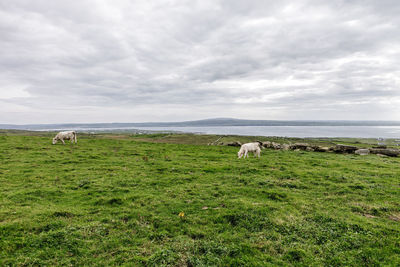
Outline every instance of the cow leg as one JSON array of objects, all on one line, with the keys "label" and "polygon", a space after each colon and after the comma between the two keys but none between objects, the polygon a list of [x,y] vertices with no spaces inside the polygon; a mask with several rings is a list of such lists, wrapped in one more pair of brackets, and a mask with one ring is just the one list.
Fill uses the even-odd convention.
[{"label": "cow leg", "polygon": [[61,139],[61,141],[63,144],[64,146],[65,144],[65,143],[63,139]]}]

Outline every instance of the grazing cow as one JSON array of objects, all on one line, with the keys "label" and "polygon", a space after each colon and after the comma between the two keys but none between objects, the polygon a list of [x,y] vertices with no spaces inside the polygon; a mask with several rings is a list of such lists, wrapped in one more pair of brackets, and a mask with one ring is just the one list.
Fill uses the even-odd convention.
[{"label": "grazing cow", "polygon": [[248,153],[251,152],[253,152],[254,156],[256,156],[260,157],[261,148],[259,147],[263,144],[259,142],[255,142],[253,143],[246,143],[242,145],[238,153],[238,158],[240,159],[243,155],[244,157],[242,158],[246,158],[246,155],[248,158]]},{"label": "grazing cow", "polygon": [[65,145],[64,139],[65,140],[70,140],[72,144],[73,142],[77,143],[77,136],[75,131],[65,131],[63,132],[59,132],[53,139],[52,143],[53,145],[57,143],[58,139],[59,140]]}]

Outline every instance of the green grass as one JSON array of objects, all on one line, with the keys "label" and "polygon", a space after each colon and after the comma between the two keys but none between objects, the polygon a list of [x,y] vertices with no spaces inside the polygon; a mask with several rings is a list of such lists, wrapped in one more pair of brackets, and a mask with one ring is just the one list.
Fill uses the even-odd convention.
[{"label": "green grass", "polygon": [[[297,151],[263,150],[261,158],[237,159],[238,148],[233,147],[200,145],[216,140],[217,136],[183,135],[156,135],[140,136],[118,135],[78,135],[78,145],[51,145],[51,134],[29,135],[4,133],[0,139],[0,265],[84,265],[105,266],[114,265],[141,266],[325,266],[400,266],[400,158],[383,158],[373,155],[363,156]],[[181,212],[185,214],[182,218],[177,215]]]}]

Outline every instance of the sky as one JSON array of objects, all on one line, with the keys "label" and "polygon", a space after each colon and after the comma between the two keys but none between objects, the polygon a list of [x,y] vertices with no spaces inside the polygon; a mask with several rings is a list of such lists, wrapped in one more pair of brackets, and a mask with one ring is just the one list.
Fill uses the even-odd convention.
[{"label": "sky", "polygon": [[0,5],[0,123],[16,124],[53,123],[180,121],[222,117],[249,119],[282,120],[400,120],[400,4],[398,0],[289,1],[261,0],[257,1],[233,0],[170,1],[94,0],[67,1],[55,0],[1,0]]}]

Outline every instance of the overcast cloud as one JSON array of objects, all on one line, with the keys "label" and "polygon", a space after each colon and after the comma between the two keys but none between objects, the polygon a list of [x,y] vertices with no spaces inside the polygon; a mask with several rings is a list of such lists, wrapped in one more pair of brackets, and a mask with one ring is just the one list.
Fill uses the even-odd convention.
[{"label": "overcast cloud", "polygon": [[2,0],[0,6],[0,123],[127,122],[192,120],[216,117],[231,117],[247,119],[342,119],[365,120],[400,120],[400,4],[398,0],[342,1],[236,1],[232,0],[172,1],[108,1]]}]

